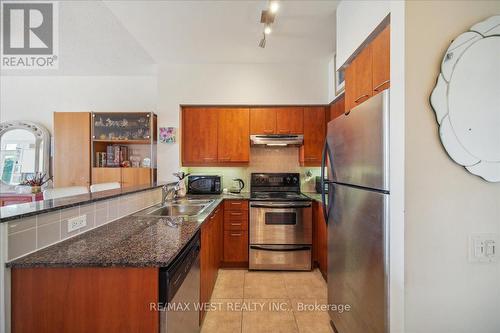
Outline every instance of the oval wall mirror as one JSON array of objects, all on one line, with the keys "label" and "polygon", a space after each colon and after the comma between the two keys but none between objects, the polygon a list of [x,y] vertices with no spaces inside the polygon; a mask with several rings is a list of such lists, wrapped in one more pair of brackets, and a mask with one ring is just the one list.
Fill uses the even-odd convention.
[{"label": "oval wall mirror", "polygon": [[443,145],[450,157],[457,163],[463,166],[470,172],[491,182],[500,182],[500,16],[494,16],[475,25],[468,31],[458,36],[448,48],[441,63],[441,71],[438,77],[436,85],[430,97],[430,101],[439,125],[439,134]]}]

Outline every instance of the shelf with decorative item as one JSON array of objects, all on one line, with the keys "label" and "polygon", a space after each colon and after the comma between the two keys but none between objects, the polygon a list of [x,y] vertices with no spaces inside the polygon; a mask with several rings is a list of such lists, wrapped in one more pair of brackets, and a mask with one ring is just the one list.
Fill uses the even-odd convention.
[{"label": "shelf with decorative item", "polygon": [[122,187],[143,184],[147,181],[152,182],[156,179],[156,155],[157,129],[157,115],[153,113],[137,113],[111,112],[103,113],[93,112],[91,121],[92,139],[92,183],[109,182],[120,182]]}]

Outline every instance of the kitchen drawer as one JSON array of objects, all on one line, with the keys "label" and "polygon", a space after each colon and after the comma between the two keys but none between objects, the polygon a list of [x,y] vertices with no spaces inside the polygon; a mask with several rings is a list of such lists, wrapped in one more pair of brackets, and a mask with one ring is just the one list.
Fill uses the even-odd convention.
[{"label": "kitchen drawer", "polygon": [[248,262],[248,232],[245,230],[239,231],[235,231],[225,230],[224,233],[224,257],[223,255],[224,262],[230,263],[231,262]]},{"label": "kitchen drawer", "polygon": [[225,219],[224,222],[224,230],[226,231],[231,230],[233,231],[248,230],[248,219],[238,220],[231,220]]},{"label": "kitchen drawer", "polygon": [[224,203],[224,207],[225,211],[230,210],[243,210],[248,211],[248,200],[225,200]]},{"label": "kitchen drawer", "polygon": [[248,211],[243,210],[239,211],[232,210],[232,211],[225,210],[224,213],[224,220],[238,221],[247,220],[248,222]]}]

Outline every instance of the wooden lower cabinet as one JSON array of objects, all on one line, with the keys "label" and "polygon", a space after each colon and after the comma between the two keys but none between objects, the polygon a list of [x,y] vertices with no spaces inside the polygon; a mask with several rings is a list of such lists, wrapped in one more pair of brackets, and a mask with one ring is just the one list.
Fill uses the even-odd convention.
[{"label": "wooden lower cabinet", "polygon": [[156,169],[144,168],[96,168],[96,167],[92,169],[92,184],[106,183],[111,182],[116,182],[120,183],[121,187],[130,187],[134,186],[147,185],[151,184],[152,178],[152,173]]},{"label": "wooden lower cabinet", "polygon": [[224,205],[224,231],[223,235],[224,239],[223,265],[226,267],[248,267],[248,229],[249,213],[248,209],[249,205],[248,200],[225,200]]},{"label": "wooden lower cabinet", "polygon": [[106,183],[111,182],[117,182],[121,183],[121,168],[93,168],[92,171],[92,184]]},{"label": "wooden lower cabinet", "polygon": [[122,187],[129,187],[134,186],[147,185],[151,184],[152,177],[151,176],[152,169],[148,168],[121,168],[121,183]]},{"label": "wooden lower cabinet", "polygon": [[90,332],[97,333],[150,332],[159,332],[159,311],[150,311],[150,304],[158,304],[158,268],[109,268],[13,268],[11,274],[11,313],[12,323],[11,332],[16,333],[30,333],[34,332],[43,333],[64,332],[81,333]]},{"label": "wooden lower cabinet", "polygon": [[248,230],[224,230],[224,263],[229,264],[239,264],[248,265]]},{"label": "wooden lower cabinet", "polygon": [[[222,258],[223,244],[222,234],[223,226],[223,205],[219,205],[216,209],[207,219],[201,227],[201,240],[200,263],[200,302],[201,304],[209,302],[216,282],[218,270],[220,266]],[[200,312],[200,326],[206,312],[202,309]]]},{"label": "wooden lower cabinet", "polygon": [[314,227],[313,236],[313,261],[315,261],[320,271],[325,279],[326,280],[328,271],[327,267],[328,257],[328,239],[327,226],[324,217],[322,203],[315,201],[313,203],[313,223]]}]

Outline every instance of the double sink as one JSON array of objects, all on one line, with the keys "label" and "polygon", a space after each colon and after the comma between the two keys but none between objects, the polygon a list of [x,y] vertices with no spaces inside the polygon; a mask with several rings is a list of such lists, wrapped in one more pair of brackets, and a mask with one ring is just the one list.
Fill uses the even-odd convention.
[{"label": "double sink", "polygon": [[164,203],[153,206],[146,210],[139,213],[140,215],[157,216],[179,216],[190,217],[199,215],[216,200],[212,199],[175,199],[177,200],[168,201]]}]

